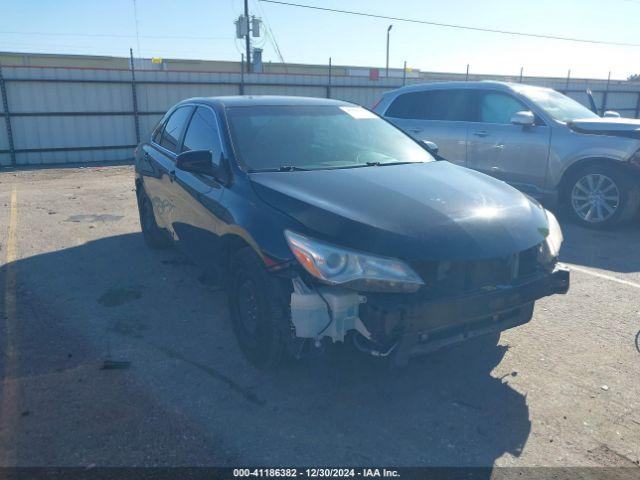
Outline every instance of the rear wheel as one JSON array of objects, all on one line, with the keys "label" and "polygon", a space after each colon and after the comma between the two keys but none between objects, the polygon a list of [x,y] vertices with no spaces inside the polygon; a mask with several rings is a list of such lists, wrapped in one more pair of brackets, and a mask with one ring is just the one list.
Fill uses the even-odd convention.
[{"label": "rear wheel", "polygon": [[608,228],[630,219],[637,211],[640,197],[638,190],[620,170],[606,165],[592,165],[581,170],[572,176],[567,183],[567,187],[565,192],[569,214],[576,223],[591,228]]},{"label": "rear wheel", "polygon": [[290,321],[290,305],[277,279],[270,276],[266,271],[261,261],[251,248],[245,247],[236,252],[231,261],[229,293],[229,304],[233,329],[241,350],[249,361],[255,366],[262,369],[271,369],[277,367],[286,356],[286,339],[291,336]]},{"label": "rear wheel", "polygon": [[140,222],[144,240],[149,247],[155,249],[162,249],[170,247],[172,243],[166,232],[161,229],[157,224],[153,210],[152,203],[144,191],[143,187],[140,186],[137,191],[137,198]]}]

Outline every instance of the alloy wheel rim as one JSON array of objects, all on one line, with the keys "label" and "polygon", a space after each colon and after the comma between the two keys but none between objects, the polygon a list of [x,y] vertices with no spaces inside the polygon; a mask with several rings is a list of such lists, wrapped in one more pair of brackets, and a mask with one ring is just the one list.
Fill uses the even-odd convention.
[{"label": "alloy wheel rim", "polygon": [[590,223],[600,223],[609,219],[614,215],[618,208],[620,203],[620,192],[615,182],[608,176],[594,173],[586,175],[578,180],[575,184],[572,190],[571,195],[572,206],[576,214],[583,220]]}]

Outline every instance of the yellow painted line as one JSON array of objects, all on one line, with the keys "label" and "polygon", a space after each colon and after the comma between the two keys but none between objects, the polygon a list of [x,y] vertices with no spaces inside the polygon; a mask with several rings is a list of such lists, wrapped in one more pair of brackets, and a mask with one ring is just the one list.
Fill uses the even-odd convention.
[{"label": "yellow painted line", "polygon": [[591,269],[586,268],[574,265],[575,264],[568,264],[571,270],[577,271],[599,278],[614,282],[631,287],[640,288],[640,284],[638,283],[618,278],[613,276],[600,273]]},{"label": "yellow painted line", "polygon": [[4,330],[5,336],[4,347],[4,377],[2,383],[2,401],[0,405],[0,424],[11,438],[15,432],[17,417],[17,392],[11,378],[16,369],[15,325],[16,321],[16,281],[13,263],[16,259],[16,231],[18,214],[17,191],[14,185],[11,192],[10,205],[9,224],[6,242],[6,254],[4,267],[4,280],[3,290],[5,321]]}]

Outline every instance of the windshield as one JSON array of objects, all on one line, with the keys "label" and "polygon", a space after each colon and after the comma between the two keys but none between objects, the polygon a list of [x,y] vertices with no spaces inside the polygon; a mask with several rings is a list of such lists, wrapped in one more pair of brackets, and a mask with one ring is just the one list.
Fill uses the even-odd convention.
[{"label": "windshield", "polygon": [[262,171],[308,169],[346,168],[432,161],[432,157],[412,139],[374,114],[359,106],[266,106],[232,107],[227,109],[232,138],[241,162],[250,172]]},{"label": "windshield", "polygon": [[599,118],[596,114],[578,102],[554,90],[543,88],[528,87],[520,90],[521,93],[542,108],[545,112],[558,121],[566,122],[577,119],[592,118]]}]

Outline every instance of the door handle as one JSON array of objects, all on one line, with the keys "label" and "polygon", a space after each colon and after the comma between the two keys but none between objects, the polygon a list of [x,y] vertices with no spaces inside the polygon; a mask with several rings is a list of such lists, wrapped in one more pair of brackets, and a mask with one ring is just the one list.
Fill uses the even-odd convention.
[{"label": "door handle", "polygon": [[475,131],[477,132],[473,132],[473,136],[474,135],[478,137],[485,137],[489,134],[485,131]]},{"label": "door handle", "polygon": [[176,174],[175,170],[172,171],[168,173],[170,182],[174,182],[176,178]]}]

